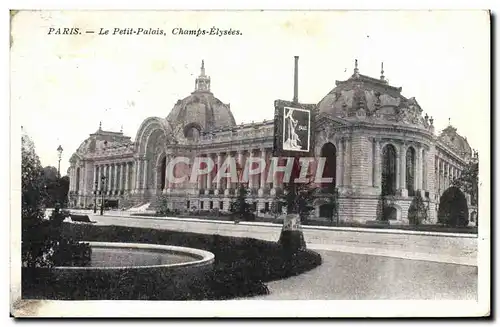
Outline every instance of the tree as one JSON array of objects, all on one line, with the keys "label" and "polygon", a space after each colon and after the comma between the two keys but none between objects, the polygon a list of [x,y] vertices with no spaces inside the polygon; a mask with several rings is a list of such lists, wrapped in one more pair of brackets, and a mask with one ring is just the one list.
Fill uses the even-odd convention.
[{"label": "tree", "polygon": [[235,220],[254,220],[254,215],[252,211],[252,205],[246,201],[249,191],[243,184],[240,184],[237,190],[238,194],[235,200],[231,202],[230,208],[230,212],[232,213]]},{"label": "tree", "polygon": [[65,213],[60,211],[57,205],[49,220],[45,220],[45,203],[47,203],[47,195],[43,170],[33,142],[27,135],[22,135],[22,160],[21,164],[22,194],[22,209],[21,216],[22,234],[21,245],[22,265],[29,268],[46,267],[61,265],[86,265],[90,260],[90,245],[76,242],[62,236],[62,222],[65,217]]},{"label": "tree", "polygon": [[452,186],[456,187],[460,189],[465,193],[470,194],[471,198],[471,205],[476,206],[478,205],[478,162],[471,161],[465,168],[462,172],[460,177],[457,178],[452,181]]},{"label": "tree", "polygon": [[408,215],[409,223],[413,225],[419,225],[428,218],[427,206],[425,204],[420,192],[417,192],[412,201],[408,210]]},{"label": "tree", "polygon": [[468,225],[468,210],[467,201],[463,192],[459,188],[455,187],[450,187],[443,193],[440,199],[439,207],[438,212],[438,222],[452,227],[463,227]]},{"label": "tree", "polygon": [[51,166],[43,167],[43,183],[47,194],[45,206],[50,208],[54,208],[56,204],[61,204],[59,205],[64,206],[67,204],[69,188],[69,176],[59,177],[58,175],[57,168]]},{"label": "tree", "polygon": [[166,196],[162,195],[159,200],[159,204],[157,209],[156,212],[157,215],[164,216],[168,215],[170,213],[170,209],[168,207],[168,200]]}]

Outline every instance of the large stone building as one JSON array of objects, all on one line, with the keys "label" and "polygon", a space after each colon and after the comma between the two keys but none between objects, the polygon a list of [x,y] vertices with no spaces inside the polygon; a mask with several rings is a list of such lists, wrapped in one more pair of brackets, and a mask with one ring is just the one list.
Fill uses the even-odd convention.
[{"label": "large stone building", "polygon": [[[379,79],[360,74],[356,63],[354,73],[346,81],[337,81],[335,86],[317,105],[315,155],[327,158],[327,176],[332,177],[338,193],[338,215],[341,220],[369,221],[381,218],[379,212],[381,198],[388,210],[384,219],[407,224],[408,208],[415,194],[420,191],[428,207],[430,218],[427,222],[435,222],[439,197],[470,161],[476,158],[467,141],[450,125],[436,136],[432,118],[422,114],[422,109],[414,98],[406,98],[401,93],[402,89],[388,84],[382,72]],[[103,131],[101,127],[84,141],[70,159],[70,202],[73,206],[86,207],[92,206],[97,192],[97,204],[104,197],[109,204],[124,208],[148,204],[153,207],[161,195],[167,196],[169,205],[177,209],[228,210],[236,185],[229,179],[213,181],[216,172],[193,183],[173,184],[168,181],[166,167],[173,156],[210,156],[219,168],[227,156],[234,156],[242,164],[247,157],[258,156],[269,162],[272,156],[273,136],[273,120],[238,125],[233,116],[230,105],[222,102],[210,90],[211,81],[202,63],[200,75],[195,79],[195,91],[176,103],[167,117],[151,117],[144,120],[133,140],[119,132]],[[265,173],[250,178],[248,185],[251,191],[249,198],[260,211],[268,209],[283,185],[279,172],[268,181],[269,163]],[[315,203],[317,216],[323,216],[324,201],[319,196]]]}]

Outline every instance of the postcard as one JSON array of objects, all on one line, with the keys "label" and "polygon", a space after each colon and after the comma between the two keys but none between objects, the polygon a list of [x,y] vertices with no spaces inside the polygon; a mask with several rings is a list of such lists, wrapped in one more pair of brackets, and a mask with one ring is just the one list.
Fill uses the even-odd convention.
[{"label": "postcard", "polygon": [[462,11],[250,10],[12,10],[10,48],[11,218],[11,316],[19,317],[485,317],[490,315],[490,225],[490,12],[477,10]]}]

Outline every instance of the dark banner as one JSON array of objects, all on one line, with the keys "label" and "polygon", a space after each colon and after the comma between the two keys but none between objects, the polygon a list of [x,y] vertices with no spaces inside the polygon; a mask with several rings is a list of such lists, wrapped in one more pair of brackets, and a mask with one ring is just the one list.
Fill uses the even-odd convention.
[{"label": "dark banner", "polygon": [[274,136],[274,156],[290,157],[301,156],[314,156],[314,126],[316,109],[316,105],[292,103],[288,101],[276,100],[275,105]]}]

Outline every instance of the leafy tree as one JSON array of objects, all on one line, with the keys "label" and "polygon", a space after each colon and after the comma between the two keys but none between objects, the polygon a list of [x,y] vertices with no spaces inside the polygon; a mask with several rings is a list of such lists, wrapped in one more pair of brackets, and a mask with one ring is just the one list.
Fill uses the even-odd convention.
[{"label": "leafy tree", "polygon": [[50,267],[56,265],[86,265],[90,260],[90,245],[75,242],[62,236],[62,223],[67,213],[60,211],[59,205],[57,205],[49,220],[45,220],[45,203],[48,203],[43,170],[33,142],[27,135],[22,135],[22,166],[21,170],[22,188],[22,207],[21,218],[22,232],[21,251],[23,267]]},{"label": "leafy tree", "polygon": [[463,192],[459,188],[455,187],[450,187],[443,193],[440,199],[438,214],[438,222],[452,227],[463,227],[468,225],[468,210],[467,201]]},{"label": "leafy tree", "polygon": [[68,200],[69,184],[69,176],[59,177],[58,175],[57,168],[51,166],[43,167],[43,183],[47,194],[45,206],[47,207],[54,208],[57,203],[63,206],[66,206]]},{"label": "leafy tree", "polygon": [[168,207],[168,200],[166,196],[162,195],[160,199],[159,200],[159,205],[156,211],[157,215],[164,216],[168,215],[170,213],[170,209]]},{"label": "leafy tree", "polygon": [[412,201],[408,210],[408,215],[409,223],[413,225],[419,225],[428,218],[428,211],[420,192],[417,192]]},{"label": "leafy tree", "polygon": [[247,197],[250,191],[241,184],[237,190],[238,194],[235,200],[231,202],[230,211],[236,220],[253,220],[254,218],[253,209],[251,204],[246,201]]},{"label": "leafy tree", "polygon": [[285,205],[287,209],[287,213],[295,213],[300,215],[301,221],[307,221],[311,214],[314,209],[312,204],[314,199],[315,188],[312,187],[312,182],[306,183],[286,183],[284,186],[284,191],[280,197],[279,201]]},{"label": "leafy tree", "polygon": [[471,161],[465,168],[462,172],[461,176],[457,178],[452,181],[452,185],[460,189],[471,196],[471,205],[477,206],[478,202],[478,162]]}]

